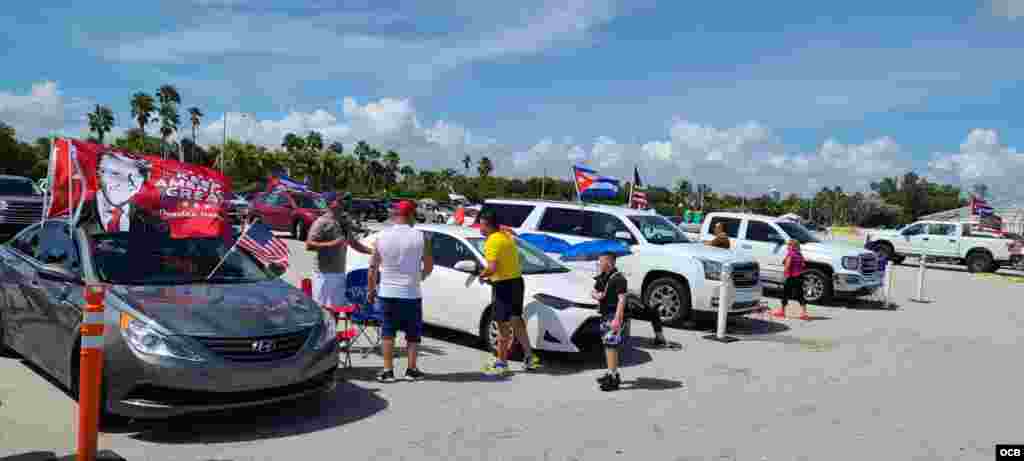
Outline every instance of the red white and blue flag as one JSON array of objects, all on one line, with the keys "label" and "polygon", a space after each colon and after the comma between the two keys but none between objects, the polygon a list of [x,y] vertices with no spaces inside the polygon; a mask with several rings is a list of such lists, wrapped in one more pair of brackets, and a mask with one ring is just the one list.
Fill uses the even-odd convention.
[{"label": "red white and blue flag", "polygon": [[629,204],[630,208],[643,209],[648,209],[648,202],[646,192],[643,190],[645,189],[639,175],[638,167],[634,167],[634,179],[631,190],[631,195]]},{"label": "red white and blue flag", "polygon": [[303,183],[288,177],[279,172],[269,176],[267,183],[267,192],[272,192],[280,190],[288,190],[305,192],[309,192],[310,190],[309,186]]},{"label": "red white and blue flag", "polygon": [[249,226],[238,239],[238,246],[244,249],[254,256],[264,265],[278,264],[288,268],[289,262],[289,250],[287,244],[273,234],[271,228],[261,222],[257,222]]},{"label": "red white and blue flag", "polygon": [[993,208],[983,199],[975,196],[971,200],[971,214],[979,216],[991,216],[994,212]]},{"label": "red white and blue flag", "polygon": [[577,190],[581,199],[586,198],[613,198],[618,195],[619,187],[619,180],[614,178],[600,175],[594,170],[576,164],[573,169]]}]

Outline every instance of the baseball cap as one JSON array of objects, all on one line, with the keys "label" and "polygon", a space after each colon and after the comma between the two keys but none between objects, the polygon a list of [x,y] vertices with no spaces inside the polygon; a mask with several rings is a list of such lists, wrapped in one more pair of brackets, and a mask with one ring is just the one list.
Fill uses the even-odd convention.
[{"label": "baseball cap", "polygon": [[402,200],[396,205],[394,209],[394,213],[400,216],[410,216],[415,214],[416,206],[414,202],[407,200]]}]

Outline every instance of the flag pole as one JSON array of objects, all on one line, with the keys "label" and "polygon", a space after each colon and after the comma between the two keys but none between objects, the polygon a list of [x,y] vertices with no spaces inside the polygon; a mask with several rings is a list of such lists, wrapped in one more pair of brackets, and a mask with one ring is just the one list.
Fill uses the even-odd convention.
[{"label": "flag pole", "polygon": [[570,171],[570,180],[574,186],[576,193],[577,201],[582,204],[582,200],[581,195],[579,190],[579,186],[575,176],[575,168],[571,166]]},{"label": "flag pole", "polygon": [[545,167],[544,172],[542,179],[541,192],[541,197],[540,197],[543,201],[544,196],[546,179],[546,169]]},{"label": "flag pole", "polygon": [[223,264],[230,255],[231,255],[238,245],[241,239],[245,237],[247,233],[252,226],[252,222],[246,222],[245,226],[242,232],[211,272],[206,278],[206,280],[210,280],[217,271]]}]

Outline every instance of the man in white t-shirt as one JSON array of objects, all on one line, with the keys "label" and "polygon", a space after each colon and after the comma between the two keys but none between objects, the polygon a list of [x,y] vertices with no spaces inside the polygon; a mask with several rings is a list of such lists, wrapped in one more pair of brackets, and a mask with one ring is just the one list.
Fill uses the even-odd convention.
[{"label": "man in white t-shirt", "polygon": [[425,234],[413,228],[416,215],[416,205],[410,201],[402,201],[393,209],[394,225],[380,233],[372,253],[369,270],[367,300],[371,303],[376,302],[376,308],[384,314],[382,329],[384,369],[376,378],[382,382],[393,382],[395,378],[393,366],[394,339],[398,330],[404,331],[408,346],[408,367],[405,374],[406,379],[417,380],[423,378],[423,373],[417,368],[417,346],[421,338],[423,326],[422,301],[420,282],[431,274],[433,267],[433,260]]}]

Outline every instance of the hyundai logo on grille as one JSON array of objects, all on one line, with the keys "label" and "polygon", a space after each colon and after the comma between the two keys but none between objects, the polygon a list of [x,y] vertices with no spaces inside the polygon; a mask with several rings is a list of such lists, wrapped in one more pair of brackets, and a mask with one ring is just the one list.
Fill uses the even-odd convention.
[{"label": "hyundai logo on grille", "polygon": [[270,340],[261,340],[252,342],[252,352],[267,353],[272,352],[275,348],[275,343]]}]

